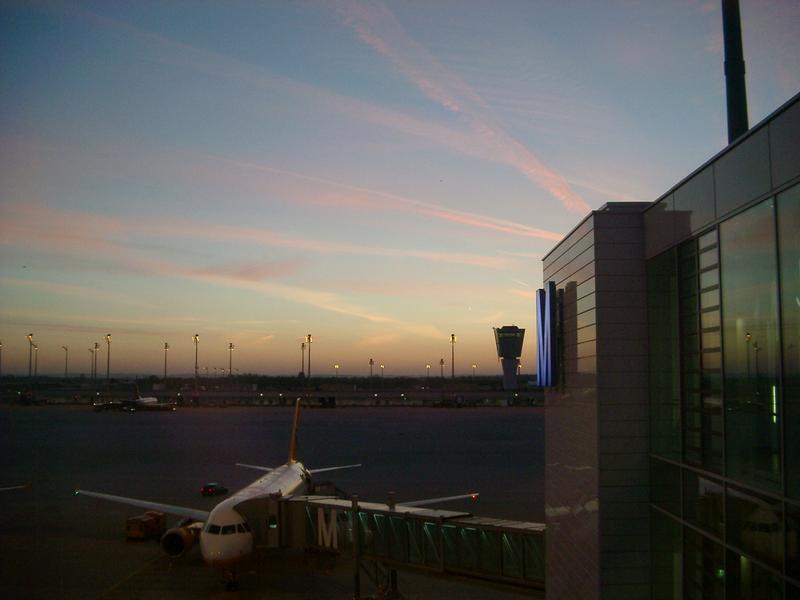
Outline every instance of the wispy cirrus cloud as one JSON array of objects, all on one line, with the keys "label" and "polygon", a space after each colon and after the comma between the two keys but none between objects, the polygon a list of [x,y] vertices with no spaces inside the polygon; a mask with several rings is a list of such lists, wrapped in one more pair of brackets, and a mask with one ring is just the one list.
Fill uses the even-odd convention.
[{"label": "wispy cirrus cloud", "polygon": [[[46,246],[59,248],[64,252],[78,251],[82,256],[89,249],[95,256],[110,257],[123,251],[130,260],[131,248],[119,241],[126,242],[134,238],[177,237],[245,243],[322,254],[345,254],[397,258],[406,258],[502,270],[511,267],[512,261],[506,257],[405,248],[382,247],[289,236],[264,228],[245,227],[221,224],[211,224],[184,219],[131,218],[125,219],[100,216],[92,213],[63,211],[39,204],[8,203],[0,206],[0,243],[13,244],[35,239]],[[225,272],[230,276],[238,275],[245,279],[256,279],[260,271],[263,277],[283,275],[298,271],[302,266],[302,260],[280,264],[253,264],[209,266],[209,275]],[[148,254],[139,253],[140,260],[146,264],[150,260]],[[147,269],[152,270],[156,267],[151,264]]]},{"label": "wispy cirrus cloud", "polygon": [[345,1],[337,5],[338,12],[364,42],[386,57],[415,85],[435,101],[464,120],[470,128],[464,132],[277,74],[214,51],[196,47],[79,7],[60,5],[60,10],[95,25],[138,40],[142,43],[142,52],[161,63],[206,73],[224,79],[233,79],[264,90],[277,90],[297,98],[312,99],[327,108],[343,112],[351,117],[425,139],[472,157],[514,167],[535,184],[549,192],[569,210],[581,214],[589,212],[589,206],[570,186],[567,181],[497,123],[480,97],[408,36],[390,12],[382,6]]},{"label": "wispy cirrus cloud", "polygon": [[[255,292],[266,296],[308,305],[327,311],[381,324],[390,324],[420,336],[437,338],[443,335],[437,328],[412,322],[406,322],[368,309],[350,301],[338,294],[310,289],[269,280],[254,280],[252,271],[242,272],[230,266],[226,268],[199,268],[156,258],[131,243],[133,236],[154,230],[156,223],[132,220],[126,221],[104,217],[91,218],[89,214],[52,209],[46,206],[0,205],[0,245],[19,245],[61,257],[66,255],[74,260],[73,268],[99,268],[111,271],[182,279]],[[215,240],[234,234],[257,240],[261,238],[258,230],[226,229],[221,227]],[[113,231],[116,239],[107,239],[98,234],[97,223],[108,225],[108,231]],[[181,233],[192,230],[195,235],[201,230],[200,225],[187,229],[161,229],[160,233]],[[262,272],[274,277],[280,269],[270,269]],[[203,232],[213,236],[215,228],[210,226]]]},{"label": "wispy cirrus cloud", "polygon": [[353,29],[361,40],[387,59],[401,74],[427,96],[450,112],[459,116],[470,128],[472,134],[482,146],[489,150],[498,162],[503,162],[518,169],[531,181],[546,190],[563,204],[569,210],[583,215],[590,210],[588,205],[555,170],[549,167],[524,145],[508,133],[492,116],[487,105],[464,81],[448,70],[425,49],[409,36],[391,12],[382,3],[364,3],[353,0],[340,0],[335,7],[345,23]]}]

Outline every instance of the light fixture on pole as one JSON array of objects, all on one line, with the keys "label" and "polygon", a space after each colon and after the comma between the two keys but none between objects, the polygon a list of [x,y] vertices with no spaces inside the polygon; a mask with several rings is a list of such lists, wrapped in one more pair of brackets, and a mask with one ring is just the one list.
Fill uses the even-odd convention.
[{"label": "light fixture on pole", "polygon": [[168,342],[164,342],[164,379],[168,378],[167,377],[167,358],[169,347],[169,346]]},{"label": "light fixture on pole", "polygon": [[431,364],[426,364],[426,380],[429,380],[430,374]]},{"label": "light fixture on pole", "polygon": [[234,349],[234,345],[231,341],[229,344],[229,365],[230,377],[232,377],[232,353]]},{"label": "light fixture on pole", "polygon": [[68,357],[69,351],[68,346],[64,345],[60,347],[65,351],[65,366],[64,375],[65,379],[68,378]]},{"label": "light fixture on pole", "polygon": [[97,355],[99,351],[99,343],[95,341],[94,345],[94,349],[93,370],[93,379],[96,379],[97,375]]},{"label": "light fixture on pole", "polygon": [[380,365],[381,373],[381,378],[385,377],[384,376],[384,372],[385,366],[382,362]]},{"label": "light fixture on pole", "polygon": [[472,368],[472,377],[474,381],[475,375],[475,374],[477,366],[474,362],[471,366]]},{"label": "light fixture on pole", "polygon": [[373,358],[370,358],[369,360],[370,374],[370,378],[372,378],[373,374],[373,368],[374,362]]},{"label": "light fixture on pole", "polygon": [[451,379],[454,379],[454,347],[456,342],[456,338],[455,334],[451,334],[450,338],[451,350]]},{"label": "light fixture on pole", "polygon": [[311,345],[313,340],[310,332],[306,337],[306,341],[308,348],[308,359],[307,378],[311,378]]},{"label": "light fixture on pole", "polygon": [[444,378],[443,369],[445,363],[444,358],[440,358],[439,365],[440,363],[440,375],[442,379]]},{"label": "light fixture on pole", "polygon": [[105,335],[105,339],[107,344],[107,383],[110,378],[110,348],[112,337],[110,333]]},{"label": "light fixture on pole", "polygon": [[33,340],[33,333],[29,333],[26,337],[29,342],[29,361],[28,376],[30,377],[32,373],[32,364]]},{"label": "light fixture on pole", "polygon": [[33,344],[34,358],[34,378],[36,378],[38,374],[38,346],[37,344]]},{"label": "light fixture on pole", "polygon": [[337,362],[336,364],[334,364],[335,373],[335,377],[338,378],[338,374],[340,366]]}]

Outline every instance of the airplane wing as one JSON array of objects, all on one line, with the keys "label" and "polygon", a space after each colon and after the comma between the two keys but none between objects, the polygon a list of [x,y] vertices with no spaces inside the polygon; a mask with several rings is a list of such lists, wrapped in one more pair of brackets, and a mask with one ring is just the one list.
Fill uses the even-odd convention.
[{"label": "airplane wing", "polygon": [[19,485],[6,487],[0,487],[0,492],[10,491],[29,488],[31,484],[27,484],[23,485]]},{"label": "airplane wing", "polygon": [[361,467],[363,465],[359,463],[360,464],[354,464],[339,466],[328,467],[324,468],[312,469],[307,469],[308,473],[313,474],[332,471]]},{"label": "airplane wing", "polygon": [[256,465],[240,463],[235,463],[236,466],[253,469],[263,471],[269,472],[275,470],[274,468]]},{"label": "airplane wing", "polygon": [[186,517],[201,521],[206,521],[210,513],[206,511],[166,504],[159,503],[132,498],[76,489],[74,495],[83,495],[146,509],[159,511],[177,516]]},{"label": "airplane wing", "polygon": [[418,506],[422,506],[444,502],[465,499],[477,500],[480,494],[474,491],[473,493],[444,497],[432,498],[406,502],[398,502],[396,506],[405,506],[409,507]]}]

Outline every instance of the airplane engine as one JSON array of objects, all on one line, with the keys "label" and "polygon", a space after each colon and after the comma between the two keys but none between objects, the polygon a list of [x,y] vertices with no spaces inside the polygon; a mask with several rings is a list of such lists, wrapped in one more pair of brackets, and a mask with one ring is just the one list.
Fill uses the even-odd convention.
[{"label": "airplane engine", "polygon": [[187,553],[198,539],[200,530],[196,527],[182,526],[178,526],[167,531],[161,538],[161,545],[166,554],[173,558],[179,558]]}]

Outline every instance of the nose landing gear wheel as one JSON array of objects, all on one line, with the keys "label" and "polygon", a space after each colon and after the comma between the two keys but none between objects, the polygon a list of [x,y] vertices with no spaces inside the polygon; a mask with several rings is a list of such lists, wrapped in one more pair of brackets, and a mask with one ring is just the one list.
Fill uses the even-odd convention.
[{"label": "nose landing gear wheel", "polygon": [[239,588],[239,583],[236,577],[236,573],[233,571],[226,571],[225,574],[225,585],[226,591],[237,591]]}]

